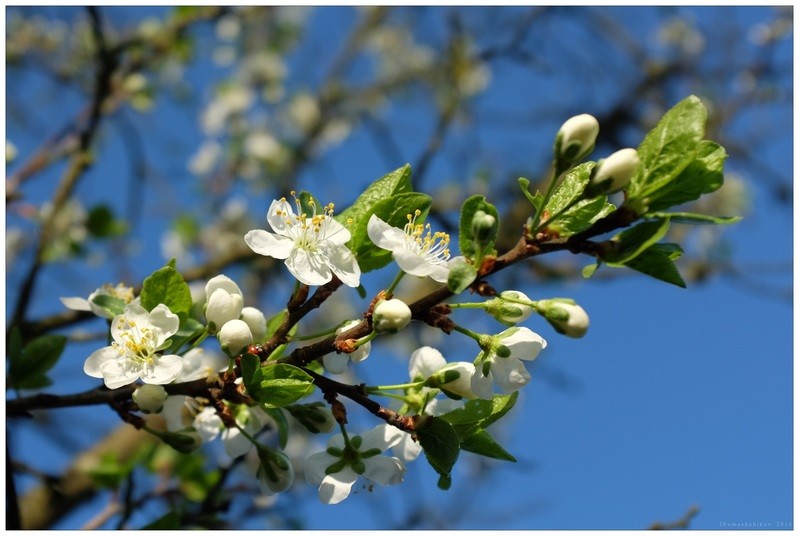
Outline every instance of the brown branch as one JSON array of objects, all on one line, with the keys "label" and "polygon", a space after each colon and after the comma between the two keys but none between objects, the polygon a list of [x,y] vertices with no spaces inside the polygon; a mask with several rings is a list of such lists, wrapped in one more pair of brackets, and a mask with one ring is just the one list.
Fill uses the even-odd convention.
[{"label": "brown branch", "polygon": [[665,530],[686,529],[690,527],[690,522],[700,511],[699,507],[694,505],[690,507],[684,515],[679,519],[675,521],[665,523],[659,522],[655,522],[647,529],[652,530]]}]

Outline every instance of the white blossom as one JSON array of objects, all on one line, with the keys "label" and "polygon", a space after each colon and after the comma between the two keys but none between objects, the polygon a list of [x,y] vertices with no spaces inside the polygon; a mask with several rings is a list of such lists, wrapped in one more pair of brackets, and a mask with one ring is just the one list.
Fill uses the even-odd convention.
[{"label": "white blossom", "polygon": [[144,383],[161,384],[171,383],[180,373],[183,365],[181,357],[173,354],[163,355],[157,353],[171,345],[168,339],[178,331],[179,319],[163,304],[159,304],[149,313],[140,304],[130,303],[125,308],[124,312],[113,319],[110,330],[113,340],[112,345],[100,349],[92,353],[84,362],[84,372],[92,377],[103,378],[105,385],[112,390],[141,379]]},{"label": "white blossom", "polygon": [[229,356],[235,356],[245,348],[253,343],[253,336],[247,323],[242,320],[236,319],[228,321],[224,324],[217,334],[218,339],[221,347]]},{"label": "white blossom", "polygon": [[[319,497],[322,502],[328,504],[337,504],[348,497],[353,486],[360,476],[367,480],[380,485],[395,485],[401,483],[406,469],[402,461],[395,457],[391,457],[375,453],[385,451],[398,443],[402,438],[402,431],[383,423],[375,428],[360,435],[351,437],[347,447],[342,434],[337,434],[329,440],[327,450],[313,454],[307,458],[305,465],[305,476],[309,484],[319,486]],[[345,457],[345,447],[348,451]]]},{"label": "white blossom", "polygon": [[[110,319],[114,316],[109,314],[106,309],[100,307],[94,303],[94,298],[101,295],[108,296],[122,300],[125,305],[134,302],[134,296],[133,288],[120,283],[115,286],[106,284],[92,292],[87,299],[78,297],[63,297],[59,298],[63,305],[72,310],[81,311],[90,311],[97,316]],[[135,300],[138,304],[138,299]]]},{"label": "white blossom", "polygon": [[141,412],[149,414],[159,413],[162,409],[167,396],[166,390],[160,385],[144,384],[136,389],[131,396]]},{"label": "white blossom", "polygon": [[175,381],[179,383],[192,381],[204,378],[212,378],[217,376],[219,372],[225,371],[229,364],[229,359],[223,355],[217,352],[211,352],[199,347],[190,350],[183,355],[183,367],[181,372]]},{"label": "white blossom", "polygon": [[346,286],[357,287],[360,283],[361,272],[355,257],[345,245],[351,238],[350,232],[341,224],[332,218],[333,204],[326,205],[322,214],[316,214],[316,206],[311,217],[303,213],[297,215],[287,200],[283,198],[272,202],[267,215],[267,220],[274,233],[258,229],[249,231],[245,236],[245,241],[255,253],[279,259],[285,259],[285,263],[290,272],[302,283],[309,285],[320,285],[328,283],[335,274]]},{"label": "white blossom", "polygon": [[532,361],[537,357],[540,351],[546,347],[546,341],[539,335],[524,327],[512,327],[493,337],[491,348],[483,353],[481,361],[476,364],[476,370],[471,380],[471,389],[474,394],[483,399],[492,399],[494,383],[506,392],[514,392],[528,384],[532,378],[526,369],[523,361]]},{"label": "white blossom", "polygon": [[417,224],[416,219],[421,215],[421,211],[416,210],[414,215],[407,215],[408,222],[403,229],[393,227],[375,215],[371,216],[367,226],[368,237],[379,247],[392,252],[392,256],[402,270],[409,274],[421,277],[429,276],[436,281],[443,283],[447,281],[449,273],[450,253],[449,248],[450,238],[447,233],[439,232],[432,233],[430,225]]},{"label": "white blossom", "polygon": [[471,379],[475,369],[473,363],[459,362],[447,363],[442,354],[436,349],[425,345],[413,352],[409,362],[409,375],[412,381],[427,380],[432,377],[437,376],[443,378],[447,371],[454,371],[460,373],[457,379],[437,385],[439,387],[465,398],[477,398],[471,389]]},{"label": "white blossom", "polygon": [[379,332],[387,332],[394,333],[406,327],[411,322],[412,313],[409,307],[402,301],[395,298],[387,300],[381,300],[376,306],[373,313],[373,325],[375,330]]}]

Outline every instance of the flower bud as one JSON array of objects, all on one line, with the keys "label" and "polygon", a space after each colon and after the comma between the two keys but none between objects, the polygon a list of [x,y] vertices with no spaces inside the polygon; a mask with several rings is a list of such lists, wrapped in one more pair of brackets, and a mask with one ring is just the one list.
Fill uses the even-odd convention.
[{"label": "flower bud", "polygon": [[482,247],[483,247],[491,241],[491,237],[496,234],[497,228],[497,223],[496,219],[493,215],[489,214],[482,210],[477,210],[473,216],[471,224],[471,229],[474,241]]},{"label": "flower bud", "polygon": [[213,329],[217,330],[223,325],[230,320],[237,319],[241,316],[243,305],[243,298],[239,287],[229,278],[223,275],[220,275],[213,278],[207,283],[205,288],[206,294],[206,303],[205,316],[209,323],[213,325]]},{"label": "flower bud", "polygon": [[132,395],[133,400],[141,411],[146,414],[155,413],[160,413],[163,408],[167,395],[166,391],[162,385],[150,384],[144,384],[136,389]]},{"label": "flower bud", "polygon": [[511,290],[503,291],[498,297],[486,302],[485,307],[486,312],[500,322],[506,325],[514,325],[524,321],[532,315],[533,309],[531,305],[507,301],[507,299],[530,302],[529,297],[520,291]]},{"label": "flower bud", "polygon": [[584,197],[594,197],[600,195],[611,194],[626,188],[632,177],[635,173],[640,163],[640,159],[636,150],[631,148],[626,148],[615,152],[606,158],[599,161],[592,171],[589,183],[584,193]]},{"label": "flower bud", "polygon": [[559,128],[556,138],[554,151],[556,160],[566,164],[578,161],[585,157],[593,150],[599,130],[599,124],[594,116],[587,114],[581,114],[570,118]]},{"label": "flower bud", "polygon": [[584,309],[570,300],[552,299],[550,300],[542,300],[538,302],[540,310],[547,320],[557,332],[573,338],[579,338],[584,336],[589,326],[589,318]]},{"label": "flower bud", "polygon": [[460,398],[474,399],[476,396],[471,389],[471,378],[475,372],[475,368],[474,364],[467,362],[455,362],[448,364],[434,374],[425,382],[425,386],[439,388],[449,396]]},{"label": "flower bud", "polygon": [[373,314],[373,325],[375,330],[379,332],[389,332],[394,333],[406,327],[410,322],[412,314],[410,309],[405,303],[398,299],[392,299],[379,302],[375,308]]},{"label": "flower bud", "polygon": [[255,342],[262,342],[266,335],[267,327],[267,323],[264,314],[259,309],[252,307],[244,307],[241,312],[241,318],[249,327]]},{"label": "flower bud", "polygon": [[235,356],[243,349],[253,343],[253,337],[250,329],[246,322],[238,319],[234,319],[225,323],[219,331],[217,337],[220,343],[222,350],[229,356]]},{"label": "flower bud", "polygon": [[258,454],[260,462],[257,472],[259,487],[262,493],[266,495],[271,495],[285,491],[290,488],[294,481],[295,473],[289,458],[285,453],[267,448],[259,445]]}]

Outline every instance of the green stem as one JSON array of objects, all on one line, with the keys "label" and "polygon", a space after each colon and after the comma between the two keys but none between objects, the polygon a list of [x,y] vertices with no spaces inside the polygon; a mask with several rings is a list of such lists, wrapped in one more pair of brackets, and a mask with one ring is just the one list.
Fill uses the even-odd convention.
[{"label": "green stem", "polygon": [[406,272],[400,270],[390,285],[385,292],[387,296],[392,296],[395,289],[404,276]]},{"label": "green stem", "polygon": [[455,324],[453,329],[471,338],[480,343],[483,336],[482,334],[479,334],[469,329],[459,325]]},{"label": "green stem", "polygon": [[453,303],[447,304],[450,308],[455,309],[461,308],[470,309],[485,308],[485,302],[465,302],[463,303]]},{"label": "green stem", "polygon": [[346,430],[344,423],[339,423],[339,425],[343,438],[345,446],[345,448],[349,448],[351,449],[353,448],[350,443],[350,439]]},{"label": "green stem", "polygon": [[209,334],[208,328],[207,326],[195,342],[188,348],[184,354],[194,349],[200,345],[208,336]]},{"label": "green stem", "polygon": [[327,336],[335,333],[338,328],[338,326],[331,328],[314,334],[306,335],[296,335],[290,338],[295,341],[304,341],[311,340]]},{"label": "green stem", "polygon": [[380,386],[367,386],[366,388],[368,393],[378,394],[382,391],[391,390],[398,390],[412,388],[422,385],[425,381],[418,381],[416,382],[412,382],[401,384],[390,385]]},{"label": "green stem", "polygon": [[381,396],[394,399],[399,400],[406,403],[408,402],[408,398],[406,396],[392,393],[380,392],[369,393],[377,396]]},{"label": "green stem", "polygon": [[371,333],[357,340],[354,346],[356,349],[369,342],[373,339],[378,335],[378,331],[372,331]]}]

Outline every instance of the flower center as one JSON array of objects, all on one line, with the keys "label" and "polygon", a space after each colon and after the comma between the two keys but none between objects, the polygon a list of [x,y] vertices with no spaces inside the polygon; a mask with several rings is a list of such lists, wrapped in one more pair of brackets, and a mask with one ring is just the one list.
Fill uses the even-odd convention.
[{"label": "flower center", "polygon": [[[290,193],[294,198],[297,209],[297,214],[277,208],[274,214],[285,219],[289,235],[295,243],[295,247],[311,252],[316,252],[320,243],[326,240],[336,232],[328,234],[328,230],[334,211],[334,204],[330,203],[323,207],[321,214],[317,214],[317,207],[313,198],[309,198],[307,203],[313,213],[309,216],[306,212],[303,212],[301,200],[296,197],[294,190]],[[286,202],[286,198],[281,198],[281,202]]]},{"label": "flower center", "polygon": [[418,208],[413,215],[407,214],[408,223],[404,226],[404,231],[406,235],[406,246],[431,264],[443,264],[449,259],[450,255],[449,245],[450,237],[447,233],[441,232],[432,232],[430,224],[417,224],[416,219],[422,214]]},{"label": "flower center", "polygon": [[146,364],[152,364],[155,352],[155,336],[150,328],[139,328],[135,321],[122,318],[122,327],[125,331],[121,335],[122,343],[114,342],[111,344],[120,354],[137,363]]}]

